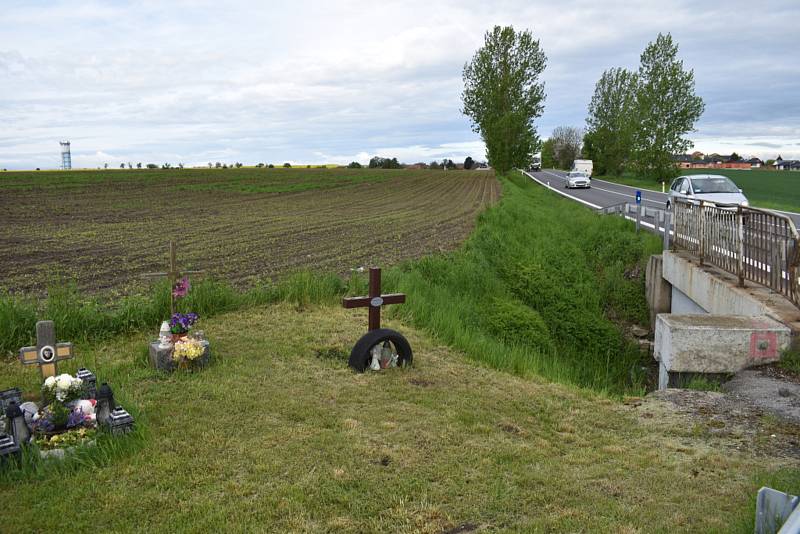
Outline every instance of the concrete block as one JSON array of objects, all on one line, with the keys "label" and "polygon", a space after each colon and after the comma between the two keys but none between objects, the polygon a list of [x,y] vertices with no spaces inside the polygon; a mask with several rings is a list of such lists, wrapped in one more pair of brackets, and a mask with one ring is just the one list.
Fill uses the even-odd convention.
[{"label": "concrete block", "polygon": [[788,348],[791,340],[791,330],[781,323],[765,316],[683,315],[659,314],[656,321],[654,358],[660,362],[661,373],[735,373],[745,368],[780,360],[781,352]]},{"label": "concrete block", "polygon": [[672,304],[672,297],[671,284],[664,279],[662,275],[663,256],[659,255],[651,255],[648,261],[645,278],[646,284],[646,297],[650,312],[650,325],[651,329],[655,327],[656,316],[660,313],[670,313]]}]

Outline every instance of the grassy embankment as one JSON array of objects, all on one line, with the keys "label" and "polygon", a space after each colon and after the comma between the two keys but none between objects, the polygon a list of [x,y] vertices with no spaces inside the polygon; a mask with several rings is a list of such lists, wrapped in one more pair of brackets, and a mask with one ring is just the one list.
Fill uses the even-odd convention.
[{"label": "grassy embankment", "polygon": [[[80,328],[81,321],[107,314],[108,323],[95,323],[78,344],[78,358],[61,366],[68,373],[86,364],[115,386],[122,403],[135,408],[142,431],[139,444],[105,456],[91,455],[61,467],[31,469],[21,481],[12,475],[0,481],[0,511],[3,527],[12,530],[131,530],[413,531],[438,532],[455,527],[512,530],[627,532],[751,530],[753,492],[766,480],[783,489],[798,491],[796,471],[777,471],[775,462],[732,449],[702,426],[642,414],[592,391],[497,372],[475,364],[409,326],[390,320],[389,326],[406,332],[416,350],[415,367],[401,372],[355,375],[346,368],[347,351],[364,329],[365,312],[344,311],[335,304],[342,293],[363,291],[364,281],[299,274],[280,285],[243,296],[210,281],[195,288],[193,308],[208,306],[202,327],[214,342],[216,361],[201,373],[164,376],[146,367],[145,343],[158,318],[156,304],[133,306],[125,313],[85,307],[66,294],[60,308],[65,328]],[[497,367],[619,391],[633,386],[625,375],[639,363],[608,316],[631,320],[643,319],[641,284],[633,269],[658,242],[614,218],[602,218],[516,178],[504,182],[504,200],[481,217],[475,232],[461,252],[406,264],[387,273],[385,290],[408,290],[409,303],[394,312],[465,352],[470,358]],[[9,359],[2,364],[0,387],[16,385],[35,392],[37,373]],[[28,332],[36,311],[30,308],[24,326]],[[18,311],[34,304],[15,300]],[[112,329],[129,335],[105,337]]]},{"label": "grassy embankment", "polygon": [[[739,186],[750,201],[752,206],[773,209],[796,212],[800,212],[800,173],[784,171],[751,170],[713,169],[693,169],[689,170],[681,170],[681,175],[702,174],[716,174],[726,176]],[[608,176],[597,176],[596,178],[650,190],[661,191],[661,184],[625,173],[622,177]]]}]

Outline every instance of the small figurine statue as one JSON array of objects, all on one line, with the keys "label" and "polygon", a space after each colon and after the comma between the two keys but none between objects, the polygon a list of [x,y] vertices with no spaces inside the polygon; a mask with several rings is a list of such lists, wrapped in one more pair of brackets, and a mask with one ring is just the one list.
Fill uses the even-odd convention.
[{"label": "small figurine statue", "polygon": [[371,370],[377,371],[381,369],[380,358],[381,353],[382,349],[380,345],[376,345],[371,349],[372,357],[371,362],[369,366]]},{"label": "small figurine statue", "polygon": [[172,334],[169,325],[167,321],[163,321],[161,325],[159,337],[160,341],[159,348],[164,349],[170,348],[172,345]]},{"label": "small figurine statue", "polygon": [[380,367],[383,369],[390,367],[394,359],[393,356],[393,352],[390,344],[388,340],[385,340],[381,349],[380,363]]}]

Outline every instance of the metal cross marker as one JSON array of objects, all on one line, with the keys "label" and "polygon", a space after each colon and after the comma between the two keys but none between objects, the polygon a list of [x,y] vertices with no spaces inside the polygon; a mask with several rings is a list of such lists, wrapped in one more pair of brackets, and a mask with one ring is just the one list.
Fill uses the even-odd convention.
[{"label": "metal cross marker", "polygon": [[55,329],[53,321],[40,321],[36,323],[37,337],[37,345],[30,347],[24,347],[20,349],[19,356],[20,361],[26,365],[30,365],[37,364],[40,368],[41,375],[43,380],[48,377],[57,375],[57,362],[63,360],[70,359],[74,357],[73,347],[72,343],[56,343]]},{"label": "metal cross marker", "polygon": [[380,329],[380,311],[382,305],[405,303],[405,294],[399,293],[381,295],[381,268],[370,268],[369,289],[369,295],[365,297],[347,297],[343,298],[343,307],[348,308],[369,307],[369,331]]},{"label": "metal cross marker", "polygon": [[175,297],[172,290],[180,279],[185,275],[194,274],[202,274],[204,271],[194,271],[190,270],[186,271],[180,271],[177,266],[176,255],[176,246],[174,241],[170,241],[169,247],[170,253],[170,264],[168,272],[152,273],[143,274],[146,277],[167,277],[171,283],[170,295],[171,301],[171,313],[174,314],[176,312]]}]

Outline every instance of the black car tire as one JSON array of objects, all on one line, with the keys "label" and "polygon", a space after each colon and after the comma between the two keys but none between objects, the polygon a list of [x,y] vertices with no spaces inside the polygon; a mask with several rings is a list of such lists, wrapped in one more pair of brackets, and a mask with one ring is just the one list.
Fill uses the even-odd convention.
[{"label": "black car tire", "polygon": [[377,329],[369,332],[359,339],[352,349],[349,361],[349,366],[358,372],[364,372],[371,360],[371,350],[374,346],[382,343],[387,340],[391,342],[397,350],[398,356],[398,366],[411,366],[413,359],[413,353],[410,344],[403,335],[396,331],[389,329]]}]

